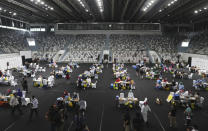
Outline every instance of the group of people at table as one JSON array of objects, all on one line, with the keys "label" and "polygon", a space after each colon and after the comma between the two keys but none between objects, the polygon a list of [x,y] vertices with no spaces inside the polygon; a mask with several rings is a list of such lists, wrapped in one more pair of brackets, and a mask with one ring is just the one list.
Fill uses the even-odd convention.
[{"label": "group of people at table", "polygon": [[63,96],[57,98],[56,103],[54,103],[58,106],[62,105],[63,106],[69,109],[70,108],[72,109],[73,108],[77,109],[81,111],[85,111],[87,107],[87,102],[84,100],[80,100],[80,98],[79,93],[76,92],[70,93],[66,90],[64,90]]},{"label": "group of people at table", "polygon": [[17,81],[15,80],[13,75],[12,74],[10,70],[0,70],[0,84],[8,85],[15,86],[17,85]]},{"label": "group of people at table", "polygon": [[135,107],[138,102],[138,98],[135,98],[134,95],[133,91],[131,89],[128,93],[128,95],[126,98],[124,93],[120,93],[120,95],[116,95],[117,106],[120,108],[121,106],[131,108]]},{"label": "group of people at table", "polygon": [[196,79],[198,80],[193,80],[193,86],[195,89],[196,90],[205,89],[203,90],[208,90],[208,84],[206,79]]},{"label": "group of people at table", "polygon": [[177,90],[179,91],[171,92],[170,93],[167,99],[167,102],[171,102],[169,103],[176,105],[178,104],[185,107],[187,104],[192,106],[190,107],[193,109],[195,109],[196,107],[201,108],[202,108],[204,100],[204,97],[200,96],[200,94],[196,92],[195,93],[191,90],[183,91],[185,90]]},{"label": "group of people at table", "polygon": [[55,82],[54,75],[51,74],[48,78],[42,77],[41,75],[36,79],[37,78],[33,78],[33,84],[35,87],[44,88],[51,87],[52,88],[54,86]]},{"label": "group of people at table", "polygon": [[[78,68],[78,65],[74,64],[73,65],[67,64],[64,68],[64,66],[61,67],[57,70],[54,69],[51,73],[49,77],[47,78],[41,76],[41,75],[36,79],[34,76],[33,81],[35,87],[39,87],[43,88],[50,87],[52,88],[54,86],[55,82],[55,77],[58,78],[63,78],[70,79],[70,73],[72,73],[74,68]],[[59,66],[55,66],[56,64],[54,66],[54,63],[53,63],[54,67],[58,67]]]},{"label": "group of people at table", "polygon": [[8,104],[11,106],[13,106],[13,104],[14,104],[12,100],[14,99],[18,99],[19,103],[21,103],[21,105],[28,106],[26,105],[30,103],[30,98],[26,98],[26,91],[22,90],[18,88],[19,89],[14,90],[8,89],[6,94],[1,94],[0,92],[0,106],[2,106]]},{"label": "group of people at table", "polygon": [[67,65],[66,67],[63,66],[57,70],[54,71],[54,76],[55,74],[56,78],[64,78],[69,79],[70,77],[70,73],[74,72],[73,71],[73,68],[71,66]]},{"label": "group of people at table", "polygon": [[113,64],[113,68],[114,78],[116,79],[114,83],[112,83],[110,87],[116,90],[121,89],[125,90],[126,89],[135,89],[135,84],[133,80],[132,80],[127,72],[127,69],[124,68],[124,64]]},{"label": "group of people at table", "polygon": [[102,73],[103,65],[101,64],[93,64],[90,68],[89,70],[85,70],[84,73],[80,74],[78,77],[77,83],[77,87],[85,89],[88,88],[92,87],[90,88],[96,88],[96,85],[97,81],[93,82],[93,80],[97,80],[98,78],[98,74]]},{"label": "group of people at table", "polygon": [[167,78],[163,78],[163,79],[158,78],[156,82],[156,86],[154,87],[157,89],[172,90],[184,90],[184,86],[182,82],[177,82],[174,80],[171,81],[173,82],[168,82]]}]

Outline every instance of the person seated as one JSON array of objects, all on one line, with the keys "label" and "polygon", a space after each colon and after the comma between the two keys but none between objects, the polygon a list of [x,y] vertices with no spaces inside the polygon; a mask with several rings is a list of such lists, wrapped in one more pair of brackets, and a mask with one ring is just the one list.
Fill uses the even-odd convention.
[{"label": "person seated", "polygon": [[91,85],[91,78],[89,77],[86,79],[88,87]]},{"label": "person seated", "polygon": [[66,79],[70,79],[70,76],[68,72],[66,74]]},{"label": "person seated", "polygon": [[44,76],[43,79],[43,88],[46,88],[48,84],[48,82],[46,78]]},{"label": "person seated", "polygon": [[177,90],[177,86],[175,80],[173,78],[172,83],[172,88],[174,91]]},{"label": "person seated", "polygon": [[64,93],[64,97],[68,95],[68,92],[65,88]]},{"label": "person seated", "polygon": [[128,98],[134,98],[134,94],[132,90],[131,89],[128,93]]},{"label": "person seated", "polygon": [[184,90],[184,86],[182,82],[180,82],[178,88],[179,86],[179,90]]},{"label": "person seated", "polygon": [[115,80],[117,81],[116,82],[118,83],[122,80],[119,78]]},{"label": "person seated", "polygon": [[119,78],[120,76],[120,72],[116,72],[115,75],[116,78]]},{"label": "person seated", "polygon": [[163,88],[166,88],[167,83],[165,79],[163,80],[162,80],[161,84]]},{"label": "person seated", "polygon": [[161,84],[161,80],[158,78],[156,82],[156,84]]},{"label": "person seated", "polygon": [[43,79],[41,75],[40,75],[37,80],[39,81],[43,81],[41,80]]},{"label": "person seated", "polygon": [[166,82],[167,84],[168,81],[166,77],[165,79],[164,77],[163,82]]},{"label": "person seated", "polygon": [[75,92],[74,91],[72,98],[74,101],[79,101],[79,94]]}]

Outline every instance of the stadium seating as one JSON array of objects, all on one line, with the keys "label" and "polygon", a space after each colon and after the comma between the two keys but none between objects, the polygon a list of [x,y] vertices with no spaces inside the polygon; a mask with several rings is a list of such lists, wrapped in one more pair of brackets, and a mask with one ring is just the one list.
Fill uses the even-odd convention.
[{"label": "stadium seating", "polygon": [[207,56],[208,52],[208,45],[207,47],[208,43],[208,32],[199,32],[197,35],[193,36],[190,42],[190,48],[188,48],[187,53],[200,54],[204,55],[205,53]]}]

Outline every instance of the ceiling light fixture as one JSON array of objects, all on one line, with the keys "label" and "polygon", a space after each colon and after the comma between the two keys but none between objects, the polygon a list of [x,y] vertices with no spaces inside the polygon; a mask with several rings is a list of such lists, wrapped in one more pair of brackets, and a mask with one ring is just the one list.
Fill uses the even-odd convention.
[{"label": "ceiling light fixture", "polygon": [[196,14],[199,12],[196,10],[193,12]]},{"label": "ceiling light fixture", "polygon": [[147,1],[144,5],[143,9],[141,10],[145,12],[146,11],[152,6],[153,6],[153,5],[156,1],[157,0],[152,0],[150,1],[151,0]]},{"label": "ceiling light fixture", "polygon": [[101,13],[104,11],[103,2],[102,0],[96,0],[98,7]]},{"label": "ceiling light fixture", "polygon": [[162,10],[162,11],[159,10],[159,12],[161,12],[166,8],[167,8],[175,4],[178,0],[172,0],[171,2],[167,4],[167,7],[164,7]]}]

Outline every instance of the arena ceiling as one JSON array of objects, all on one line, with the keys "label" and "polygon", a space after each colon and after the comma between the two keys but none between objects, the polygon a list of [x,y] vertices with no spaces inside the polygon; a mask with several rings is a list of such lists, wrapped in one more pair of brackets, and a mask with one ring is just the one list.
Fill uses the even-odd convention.
[{"label": "arena ceiling", "polygon": [[153,22],[176,23],[188,23],[203,22],[208,20],[208,0],[0,0],[0,15],[12,17],[33,23],[46,23],[69,22]]}]

